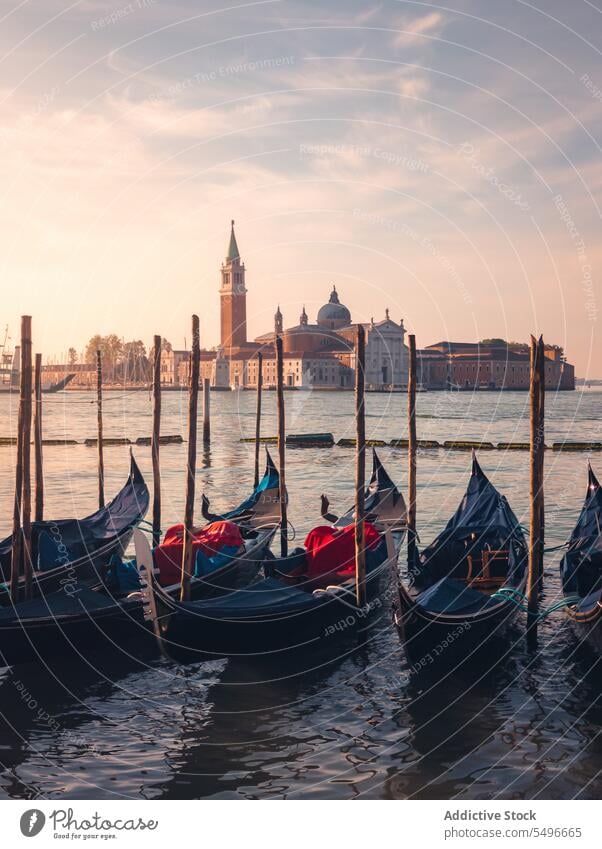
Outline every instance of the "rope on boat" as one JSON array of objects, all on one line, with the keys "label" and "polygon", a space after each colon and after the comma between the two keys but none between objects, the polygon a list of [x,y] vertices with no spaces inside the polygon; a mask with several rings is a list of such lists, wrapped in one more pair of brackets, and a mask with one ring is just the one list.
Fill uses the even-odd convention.
[{"label": "rope on boat", "polygon": [[[287,541],[291,542],[296,539],[296,529],[290,520],[287,517],[287,525],[285,533]],[[292,535],[289,535],[289,529],[288,531],[289,525],[291,529]]]},{"label": "rope on boat", "polygon": [[[153,535],[153,527],[152,523],[144,519],[140,519],[138,525],[138,529],[141,531]],[[162,529],[159,529],[159,534],[162,535],[163,533]],[[147,525],[149,527],[142,527],[141,524]]]},{"label": "rope on boat", "polygon": [[[510,587],[502,587],[497,592],[492,594],[491,598],[495,598],[513,603],[516,607],[525,612],[528,612],[527,598],[523,593]],[[537,614],[538,619],[543,620],[553,613],[566,607],[574,605],[580,602],[581,598],[575,594],[571,596],[566,596],[556,602],[546,609]]]},{"label": "rope on boat", "polygon": [[[144,524],[150,527],[151,528],[153,528],[153,523],[149,521],[144,519],[140,519],[139,522],[140,524]],[[159,529],[161,534],[162,533],[163,533],[162,529]],[[142,527],[141,530],[145,530]]]},{"label": "rope on boat", "polygon": [[568,546],[569,542],[570,541],[565,541],[565,542],[559,545],[553,547],[545,548],[544,549],[544,553],[549,553],[557,551],[562,549]]}]

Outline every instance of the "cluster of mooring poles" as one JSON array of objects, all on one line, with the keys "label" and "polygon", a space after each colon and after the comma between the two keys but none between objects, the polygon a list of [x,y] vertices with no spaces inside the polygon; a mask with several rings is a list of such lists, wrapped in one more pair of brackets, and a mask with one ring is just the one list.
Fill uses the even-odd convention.
[{"label": "cluster of mooring poles", "polygon": [[15,487],[14,498],[11,556],[10,593],[13,603],[18,600],[20,575],[24,576],[24,598],[31,597],[33,575],[32,544],[31,439],[32,431],[32,395],[35,402],[33,413],[33,426],[35,469],[34,517],[37,522],[43,518],[44,500],[42,454],[41,355],[37,354],[35,360],[35,375],[32,363],[32,320],[30,316],[21,316],[20,371],[20,389],[17,432]]},{"label": "cluster of mooring poles", "polygon": [[[35,354],[35,371],[32,366],[32,323],[30,315],[21,318],[20,379],[10,589],[12,601],[17,602],[20,576],[24,575],[24,594],[27,599],[31,596],[33,573],[31,546],[31,517],[32,509],[31,474],[32,396],[33,400],[33,436],[35,467],[35,521],[42,521],[44,511],[44,494],[42,440],[42,403],[41,354]],[[543,338],[531,338],[530,378],[530,531],[527,594],[527,632],[529,645],[536,644],[539,600],[543,578],[544,532],[545,376],[545,354]],[[360,608],[366,604],[365,515],[365,329],[359,324],[355,344],[355,417],[356,421],[355,508],[356,598]],[[198,315],[192,316],[192,344],[189,373],[188,444],[180,599],[190,600],[190,586],[193,570],[193,535],[200,356],[200,336]],[[412,565],[416,556],[416,487],[417,465],[416,404],[416,339],[409,335],[408,418],[408,499],[407,544],[408,564]],[[151,445],[153,480],[152,546],[160,544],[161,520],[160,429],[161,417],[161,336],[155,334],[153,352],[153,415]],[[280,540],[281,556],[288,554],[288,529],[286,483],[286,444],[282,338],[278,334],[275,341],[277,384],[277,419],[279,470]],[[104,478],[101,350],[97,350],[98,506],[104,507]],[[257,353],[257,393],[254,456],[254,486],[259,483],[263,374],[262,353]],[[210,444],[210,380],[203,379],[203,444]]]},{"label": "cluster of mooring poles", "polygon": [[[356,467],[355,500],[356,530],[355,536],[356,558],[356,592],[358,605],[363,606],[365,602],[365,536],[364,532],[365,472],[365,406],[364,393],[365,357],[365,330],[362,325],[358,329],[356,344]],[[192,538],[195,485],[196,441],[196,428],[198,401],[200,352],[198,318],[193,316],[191,364],[189,386],[188,457],[182,571],[181,600],[189,600],[192,571]],[[282,339],[278,335],[275,340],[277,384],[276,388],[279,471],[280,555],[286,558],[288,551],[288,530],[286,480],[286,437],[284,393],[284,364]],[[155,497],[153,503],[153,536],[160,526],[160,496],[157,492],[160,485],[159,460],[159,447],[160,387],[159,362],[155,354],[154,375],[153,452],[153,476],[155,488]],[[254,453],[254,487],[259,483],[259,461],[261,438],[262,395],[263,381],[263,354],[257,353],[257,392]],[[209,381],[204,379],[204,438],[209,435]],[[155,337],[155,352],[158,348],[158,337]]]}]

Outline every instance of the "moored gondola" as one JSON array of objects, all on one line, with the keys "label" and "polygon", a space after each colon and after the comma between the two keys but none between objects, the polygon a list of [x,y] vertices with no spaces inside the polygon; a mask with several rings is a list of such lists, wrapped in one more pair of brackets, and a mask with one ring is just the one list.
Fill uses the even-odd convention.
[{"label": "moored gondola", "polygon": [[[51,585],[43,579],[36,581],[39,594],[36,598],[0,608],[0,659],[7,665],[28,662],[45,663],[52,658],[75,655],[87,656],[114,648],[121,652],[135,651],[141,640],[147,641],[149,633],[136,561],[123,561],[115,549],[111,556],[94,574],[84,573],[91,579],[87,584],[81,581],[79,572],[68,572]],[[274,478],[278,487],[278,474],[268,454],[266,472],[256,491],[246,501],[247,509],[238,511],[239,524],[220,520],[194,533],[199,544],[195,559],[195,574],[190,582],[192,598],[205,598],[220,595],[245,585],[255,578],[266,555],[278,524],[269,520],[267,509],[261,503],[262,494],[273,492]],[[169,597],[179,597],[182,554],[182,537],[166,531],[164,542],[154,552],[154,572],[158,580],[161,573],[160,564],[175,572],[177,577],[161,589]],[[235,546],[217,547],[216,526],[218,531],[231,531],[226,543],[232,543],[232,531],[236,535]],[[259,505],[255,517],[248,508],[250,504]]]},{"label": "moored gondola", "polygon": [[[263,561],[267,555],[278,526],[279,518],[279,472],[266,448],[266,465],[264,475],[249,497],[237,507],[221,514],[210,512],[209,500],[203,495],[203,516],[209,524],[193,534],[193,541],[203,551],[195,553],[195,568],[190,584],[192,599],[211,598],[245,586],[256,577]],[[183,529],[181,525],[173,528],[170,544],[167,530],[164,541],[154,552],[154,575],[165,592],[175,598],[179,597],[182,559]],[[218,546],[215,534],[227,534],[225,547]]]},{"label": "moored gondola", "polygon": [[[407,526],[407,509],[403,496],[389,475],[373,448],[372,453],[373,460],[371,477],[365,491],[365,516],[367,521],[375,523],[381,528],[387,528],[405,533]],[[322,496],[321,512],[323,517],[330,521],[337,527],[343,527],[350,524],[354,521],[354,507],[350,507],[340,518],[328,512],[329,502],[326,496]]]},{"label": "moored gondola", "polygon": [[595,649],[598,653],[602,653],[602,488],[590,465],[588,465],[588,481],[586,497],[577,522],[571,534],[566,552],[562,559],[560,569],[566,604],[566,614],[579,637]]},{"label": "moored gondola", "polygon": [[24,663],[46,663],[58,657],[76,655],[87,659],[96,653],[114,650],[127,655],[134,652],[137,639],[148,641],[149,635],[141,593],[119,599],[106,592],[78,584],[71,584],[49,594],[0,608],[0,664],[9,666]]},{"label": "moored gondola", "polygon": [[[157,614],[157,624],[168,650],[175,652],[183,650],[208,654],[257,657],[307,649],[321,641],[352,633],[374,625],[377,620],[387,620],[388,591],[395,589],[397,557],[406,531],[400,516],[406,515],[399,510],[394,521],[382,490],[383,523],[379,521],[378,510],[371,511],[371,521],[366,521],[366,604],[358,607],[355,590],[355,525],[346,521],[336,527],[317,527],[306,537],[306,547],[294,550],[288,557],[265,560],[265,578],[240,590],[217,599],[179,603],[152,579],[149,584]],[[141,533],[136,539],[136,546],[149,547]],[[387,475],[380,474],[379,481],[394,486]],[[379,482],[371,481],[373,496]],[[151,562],[147,551],[146,562]]]},{"label": "moored gondola", "polygon": [[473,454],[472,471],[466,494],[455,513],[439,536],[408,566],[409,586],[399,584],[399,607],[395,613],[396,624],[412,668],[416,670],[442,663],[449,671],[470,668],[471,662],[496,647],[505,647],[508,627],[515,618],[525,588],[528,551],[523,532],[508,503],[487,478]]},{"label": "moored gondola", "polygon": [[242,527],[254,528],[277,525],[280,517],[279,504],[279,473],[269,452],[266,447],[266,465],[263,477],[254,489],[250,496],[233,509],[220,513],[210,511],[210,502],[206,495],[202,495],[202,514],[207,522],[224,521],[234,522]]},{"label": "moored gondola", "polygon": [[[149,491],[132,453],[129,474],[126,483],[109,504],[83,519],[61,519],[32,522],[32,558],[34,567],[32,589],[33,595],[48,594],[64,586],[97,581],[113,556],[123,554],[130,542],[134,528],[143,520],[149,505]],[[3,604],[7,601],[11,564],[12,538],[8,537],[0,543],[0,573],[4,582],[0,595]],[[24,582],[20,579],[20,596]]]}]

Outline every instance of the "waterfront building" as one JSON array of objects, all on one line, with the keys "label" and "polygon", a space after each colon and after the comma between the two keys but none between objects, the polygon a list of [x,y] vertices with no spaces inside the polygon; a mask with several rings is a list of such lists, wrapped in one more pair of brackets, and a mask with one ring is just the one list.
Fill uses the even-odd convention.
[{"label": "waterfront building", "polygon": [[186,350],[176,350],[169,347],[161,351],[161,383],[165,386],[178,386],[181,382],[181,375],[180,368],[182,363],[186,363],[190,357],[190,352]]},{"label": "waterfront building", "polygon": [[[398,323],[390,318],[389,310],[385,309],[385,319],[378,322],[372,321],[364,324],[366,336],[365,377],[366,388],[374,390],[382,390],[407,387],[408,377],[408,351],[405,341],[405,330],[403,319]],[[355,371],[355,356],[353,347],[357,333],[357,324],[352,324],[339,330],[340,335],[347,340],[349,353],[343,358],[351,370]]]},{"label": "waterfront building", "polygon": [[[528,390],[530,383],[530,349],[527,344],[507,343],[500,339],[477,343],[463,343],[442,341],[419,351],[417,356],[418,382],[426,389],[441,389],[452,388],[466,390]],[[567,362],[562,348],[555,345],[545,345],[545,372],[546,388],[550,390],[573,390],[575,386],[574,366]]]}]

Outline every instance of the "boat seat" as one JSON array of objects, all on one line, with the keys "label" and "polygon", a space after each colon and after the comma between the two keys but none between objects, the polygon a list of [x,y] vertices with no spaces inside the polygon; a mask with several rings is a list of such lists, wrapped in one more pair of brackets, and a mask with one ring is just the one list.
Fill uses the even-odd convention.
[{"label": "boat seat", "polygon": [[507,579],[509,563],[509,550],[492,550],[484,549],[481,554],[481,558],[476,558],[471,555],[467,556],[468,570],[466,581],[468,585],[481,589],[497,588],[503,585]]}]

